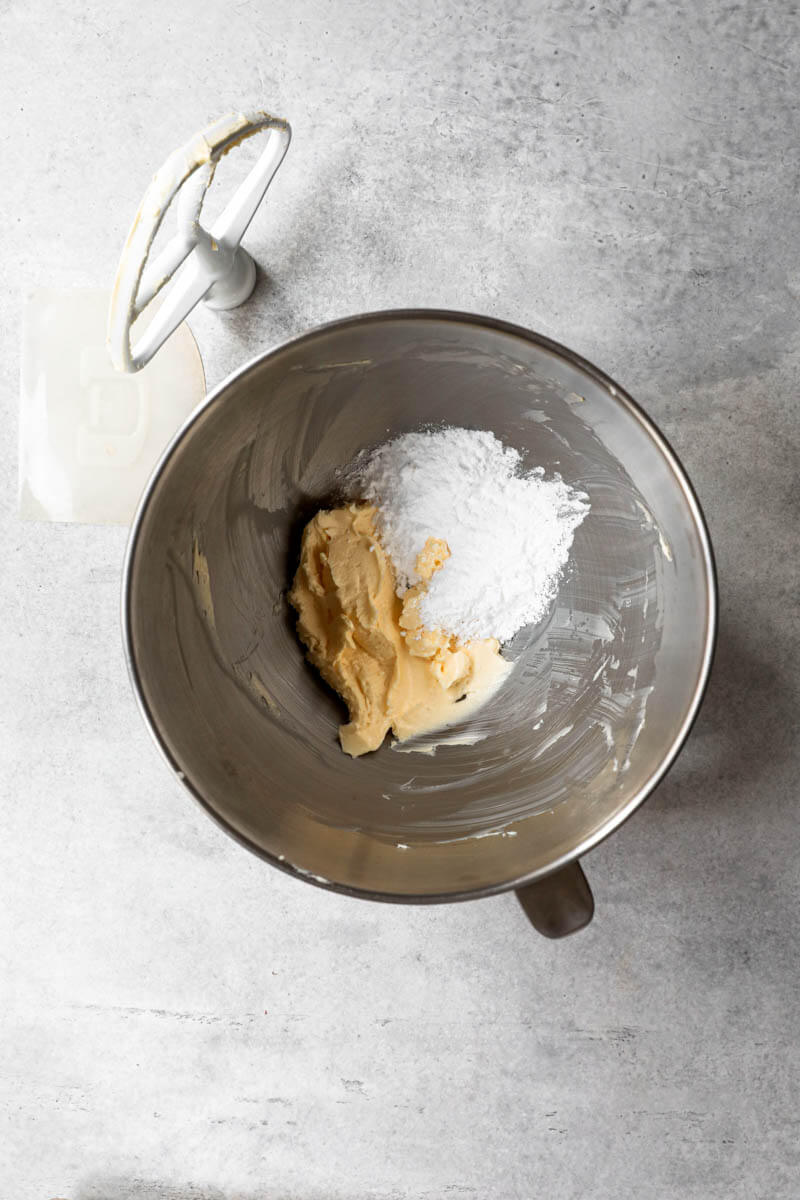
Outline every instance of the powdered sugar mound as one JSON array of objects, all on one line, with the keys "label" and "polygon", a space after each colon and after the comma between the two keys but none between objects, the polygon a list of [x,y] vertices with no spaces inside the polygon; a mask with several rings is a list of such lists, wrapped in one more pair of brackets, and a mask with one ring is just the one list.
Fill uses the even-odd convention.
[{"label": "powdered sugar mound", "polygon": [[419,607],[427,629],[443,629],[463,640],[490,637],[506,642],[523,626],[541,619],[553,598],[577,528],[589,510],[588,498],[559,479],[545,480],[542,469],[522,473],[520,452],[505,446],[490,432],[452,428],[405,434],[379,448],[355,472],[362,496],[378,508],[378,531],[397,574],[399,596],[419,580],[414,564],[428,537],[445,538],[452,554],[431,581]]}]

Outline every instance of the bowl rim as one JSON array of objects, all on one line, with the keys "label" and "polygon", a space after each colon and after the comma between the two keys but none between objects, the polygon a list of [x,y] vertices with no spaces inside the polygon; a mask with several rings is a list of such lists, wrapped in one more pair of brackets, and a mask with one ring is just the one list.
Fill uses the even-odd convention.
[{"label": "bowl rim", "polygon": [[[236,842],[284,873],[323,889],[363,899],[401,904],[439,904],[482,898],[526,887],[553,874],[584,856],[620,828],[649,797],[674,764],[693,727],[708,687],[718,635],[719,605],[717,568],[706,519],[694,488],[680,458],[658,426],[622,386],[587,359],[557,341],[524,326],[495,317],[449,309],[417,307],[367,311],[320,323],[255,355],[217,384],[183,422],[160,456],[141,495],[130,528],[123,566],[121,601],[122,637],[127,670],[142,719],[172,773],[206,813]],[[448,893],[395,893],[357,887],[322,878],[263,849],[231,825],[195,787],[172,756],[145,697],[134,654],[132,627],[132,580],[143,519],[166,466],[195,423],[235,385],[257,366],[326,332],[371,323],[424,320],[476,326],[500,332],[537,346],[587,375],[638,422],[667,460],[689,508],[700,544],[707,587],[706,634],[697,683],[678,732],[656,768],[622,808],[599,829],[546,866],[499,883]]]}]

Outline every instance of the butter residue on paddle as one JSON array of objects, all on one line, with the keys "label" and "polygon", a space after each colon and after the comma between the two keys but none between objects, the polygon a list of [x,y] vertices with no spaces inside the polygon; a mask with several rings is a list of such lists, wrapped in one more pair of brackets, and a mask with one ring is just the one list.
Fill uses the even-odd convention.
[{"label": "butter residue on paddle", "polygon": [[297,629],[311,663],[346,702],[351,720],[339,728],[341,748],[353,758],[379,748],[389,728],[400,741],[464,720],[491,697],[513,667],[500,654],[498,640],[486,639],[462,643],[442,630],[425,630],[418,608],[428,582],[450,556],[446,542],[430,537],[417,560],[417,572],[422,582],[407,590],[402,599],[397,597],[395,571],[376,534],[374,506],[351,504],[340,508],[320,511],[308,524],[303,533],[300,563],[288,598],[298,613]]}]

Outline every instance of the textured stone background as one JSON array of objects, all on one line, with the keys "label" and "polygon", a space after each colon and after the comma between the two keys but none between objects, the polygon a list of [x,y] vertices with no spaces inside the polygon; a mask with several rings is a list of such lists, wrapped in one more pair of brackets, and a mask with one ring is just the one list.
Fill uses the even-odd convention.
[{"label": "textured stone background", "polygon": [[[99,4],[6,0],[0,11],[4,238],[0,574],[0,967],[0,1197],[4,1200],[494,1200],[554,1196],[562,1200],[725,1200],[798,1195],[798,532],[798,311],[800,18],[795,4],[627,2],[389,3],[385,0]],[[561,945],[536,939],[512,896],[439,909],[391,909],[328,895],[275,873],[237,848],[183,797],[156,756],[136,711],[123,666],[117,619],[124,530],[19,524],[15,508],[19,290],[28,284],[109,282],[133,211],[153,168],[190,133],[227,109],[263,105],[291,119],[296,139],[248,242],[268,273],[242,311],[193,318],[211,385],[256,351],[327,318],[387,306],[436,304],[497,314],[561,339],[618,377],[658,420],[683,457],[707,510],[722,575],[722,634],[712,688],[689,745],[667,781],[639,814],[587,861],[599,909],[591,929]]]}]

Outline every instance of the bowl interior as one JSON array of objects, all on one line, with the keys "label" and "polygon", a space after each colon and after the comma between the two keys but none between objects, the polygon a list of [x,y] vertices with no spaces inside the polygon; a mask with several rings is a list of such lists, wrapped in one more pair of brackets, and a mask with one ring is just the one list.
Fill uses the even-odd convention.
[{"label": "bowl interior", "polygon": [[[713,628],[713,585],[702,519],[678,465],[648,421],[604,375],[544,339],[477,318],[414,312],[375,314],[320,329],[252,363],[220,389],[175,440],[151,486],[132,536],[128,562],[126,628],[130,661],[146,716],[173,767],[215,817],[258,852],[343,888],[398,897],[442,898],[501,888],[544,872],[598,840],[638,803],[679,746],[696,708],[707,672]],[[503,691],[472,722],[352,761],[340,751],[336,732],[346,710],[304,660],[285,595],[296,566],[302,527],[318,508],[342,496],[342,470],[359,452],[407,430],[440,423],[487,429],[522,452],[528,466],[540,466],[590,493],[591,513],[579,529],[558,596],[544,622],[522,631],[505,650],[517,665]]]}]

